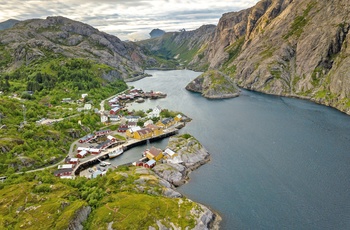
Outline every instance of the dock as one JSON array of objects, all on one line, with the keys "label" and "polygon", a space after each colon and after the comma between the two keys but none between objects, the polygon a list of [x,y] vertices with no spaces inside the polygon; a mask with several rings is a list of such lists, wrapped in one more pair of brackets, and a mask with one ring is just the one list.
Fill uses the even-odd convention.
[{"label": "dock", "polygon": [[[179,130],[180,129],[174,128],[160,135],[145,139],[142,140],[132,139],[122,145],[124,151],[133,148],[133,147],[145,144],[149,141],[150,142],[156,141],[162,139],[178,134]],[[99,154],[94,157],[87,160],[78,164],[75,168],[71,174],[77,176],[81,173],[80,172],[107,159],[109,159],[108,151],[106,151]]]}]

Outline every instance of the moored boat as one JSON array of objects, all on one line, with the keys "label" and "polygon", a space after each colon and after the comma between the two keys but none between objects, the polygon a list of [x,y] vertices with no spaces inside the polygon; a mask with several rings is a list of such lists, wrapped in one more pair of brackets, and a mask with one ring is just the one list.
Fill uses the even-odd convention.
[{"label": "moored boat", "polygon": [[123,152],[123,148],[119,148],[109,153],[108,154],[108,155],[110,159],[113,158],[114,158],[122,154]]}]

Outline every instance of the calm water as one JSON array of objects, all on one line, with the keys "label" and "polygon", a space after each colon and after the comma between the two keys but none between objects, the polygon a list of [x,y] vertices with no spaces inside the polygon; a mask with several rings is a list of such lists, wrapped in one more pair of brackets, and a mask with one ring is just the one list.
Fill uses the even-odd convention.
[{"label": "calm water", "polygon": [[[244,91],[239,98],[213,101],[203,98],[199,95],[185,91],[184,86],[199,74],[188,70],[179,71],[147,71],[154,76],[129,84],[145,90],[158,90],[168,93],[168,98],[157,100],[150,100],[145,103],[132,105],[136,109],[148,109],[159,105],[163,108],[181,111],[193,119],[182,131],[190,133],[200,140],[212,155],[212,161],[191,174],[191,181],[178,190],[193,200],[204,204],[218,211],[223,218],[222,229],[350,229],[350,117],[332,109],[301,100],[270,96],[252,92]],[[144,147],[138,147],[127,152],[117,160],[125,162],[139,158]],[[167,140],[155,143],[158,147],[165,147]]]}]

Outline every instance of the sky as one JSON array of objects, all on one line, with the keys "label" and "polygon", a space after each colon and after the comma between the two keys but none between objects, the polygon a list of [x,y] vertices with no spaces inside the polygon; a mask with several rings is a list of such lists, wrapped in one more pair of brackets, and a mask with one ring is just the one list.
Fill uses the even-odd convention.
[{"label": "sky", "polygon": [[139,40],[148,38],[152,29],[158,28],[167,32],[181,30],[179,29],[193,30],[205,24],[217,24],[223,13],[242,10],[250,7],[256,4],[259,0],[123,0],[22,0],[0,0],[0,22],[10,19],[24,20],[35,18],[40,18],[44,19],[48,16],[63,16],[68,18],[86,23],[104,32],[115,35],[123,40]]}]

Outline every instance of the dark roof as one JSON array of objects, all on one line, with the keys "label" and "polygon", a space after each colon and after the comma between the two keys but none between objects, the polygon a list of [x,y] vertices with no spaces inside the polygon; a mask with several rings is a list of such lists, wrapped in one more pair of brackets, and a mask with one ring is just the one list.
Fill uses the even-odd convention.
[{"label": "dark roof", "polygon": [[148,128],[143,128],[143,129],[136,131],[139,133],[144,135],[152,132],[152,130]]},{"label": "dark roof", "polygon": [[158,156],[162,151],[161,149],[156,148],[152,146],[152,147],[149,151],[154,157]]},{"label": "dark roof", "polygon": [[59,169],[54,172],[54,175],[57,175],[62,173],[71,172],[73,171],[73,168],[61,168],[63,169]]}]

